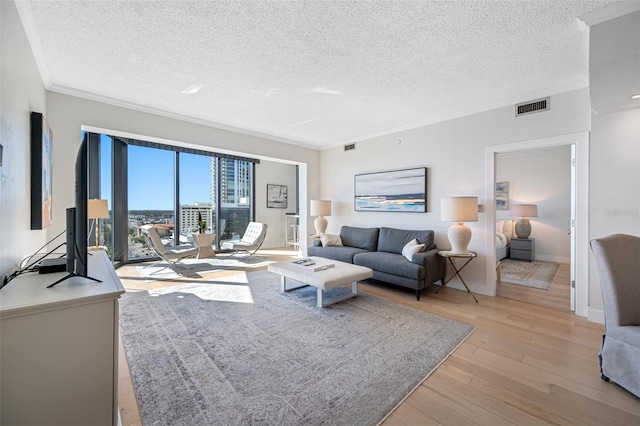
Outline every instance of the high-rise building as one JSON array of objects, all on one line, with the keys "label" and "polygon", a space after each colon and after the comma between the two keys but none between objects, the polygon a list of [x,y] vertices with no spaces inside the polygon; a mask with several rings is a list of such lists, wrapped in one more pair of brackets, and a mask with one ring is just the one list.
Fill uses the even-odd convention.
[{"label": "high-rise building", "polygon": [[220,186],[217,185],[216,163],[216,159],[212,157],[210,161],[210,201],[213,206],[217,198],[216,190],[219,186],[221,207],[226,208],[245,207],[251,195],[251,163],[249,162],[225,158],[220,158],[219,162]]},{"label": "high-rise building", "polygon": [[209,203],[196,202],[195,205],[180,205],[180,221],[181,223],[180,228],[182,233],[193,232],[199,232],[198,213],[200,213],[202,220],[206,222],[208,230],[212,229],[212,205]]}]

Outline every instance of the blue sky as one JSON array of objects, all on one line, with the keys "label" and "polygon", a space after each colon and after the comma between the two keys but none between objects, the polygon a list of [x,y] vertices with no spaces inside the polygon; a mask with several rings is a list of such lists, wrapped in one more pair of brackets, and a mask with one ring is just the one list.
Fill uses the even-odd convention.
[{"label": "blue sky", "polygon": [[[128,150],[129,162],[129,210],[172,210],[175,190],[174,185],[174,153],[169,151],[135,146],[129,146]],[[197,202],[209,202],[210,194],[209,189],[210,183],[209,176],[209,157],[180,153],[180,160],[180,204],[193,204]],[[108,200],[109,207],[111,210],[111,138],[101,134],[101,157],[102,161],[101,174],[101,198]]]}]

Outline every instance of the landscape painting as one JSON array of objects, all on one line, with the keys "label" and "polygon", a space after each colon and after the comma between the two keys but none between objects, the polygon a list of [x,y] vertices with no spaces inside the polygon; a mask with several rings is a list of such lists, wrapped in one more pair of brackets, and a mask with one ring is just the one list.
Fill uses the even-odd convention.
[{"label": "landscape painting", "polygon": [[427,168],[422,167],[395,171],[360,174],[354,176],[355,211],[400,212],[427,212]]}]

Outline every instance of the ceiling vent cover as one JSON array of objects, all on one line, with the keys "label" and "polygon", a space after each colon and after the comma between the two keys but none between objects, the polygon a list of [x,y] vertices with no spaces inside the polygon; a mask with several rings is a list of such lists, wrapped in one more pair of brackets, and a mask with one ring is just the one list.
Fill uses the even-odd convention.
[{"label": "ceiling vent cover", "polygon": [[516,117],[533,113],[541,112],[550,110],[550,97],[540,99],[516,105],[515,114]]},{"label": "ceiling vent cover", "polygon": [[348,144],[344,145],[344,151],[354,150],[355,148],[355,143],[350,143],[352,144]]}]

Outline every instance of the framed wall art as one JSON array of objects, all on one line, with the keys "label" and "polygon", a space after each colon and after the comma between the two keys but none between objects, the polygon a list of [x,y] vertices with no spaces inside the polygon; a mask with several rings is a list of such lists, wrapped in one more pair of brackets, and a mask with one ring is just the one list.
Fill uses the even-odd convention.
[{"label": "framed wall art", "polygon": [[496,210],[509,210],[509,182],[496,182],[495,186],[495,190]]},{"label": "framed wall art", "polygon": [[267,184],[267,208],[288,208],[288,186],[284,185]]},{"label": "framed wall art", "polygon": [[402,212],[418,212],[423,213],[427,211],[427,168],[417,168],[393,171],[354,175],[354,190],[355,198],[354,205],[355,211]]},{"label": "framed wall art", "polygon": [[52,217],[52,171],[53,161],[52,154],[53,134],[45,119],[41,113],[31,112],[30,122],[31,126],[31,230],[41,230],[51,225]]}]

